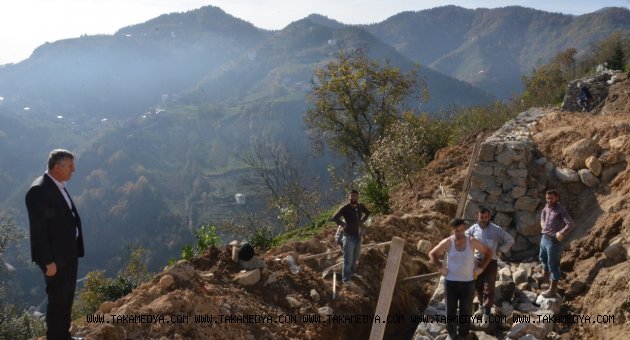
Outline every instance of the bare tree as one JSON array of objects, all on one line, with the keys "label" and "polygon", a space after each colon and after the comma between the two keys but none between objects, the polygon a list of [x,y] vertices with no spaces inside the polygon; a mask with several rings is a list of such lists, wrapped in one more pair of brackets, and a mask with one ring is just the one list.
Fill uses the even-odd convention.
[{"label": "bare tree", "polygon": [[287,147],[281,144],[258,138],[253,138],[250,145],[250,150],[241,158],[255,173],[256,177],[244,179],[246,183],[252,185],[268,198],[270,205],[277,210],[280,218],[288,229],[305,223],[314,219],[319,212],[319,205],[318,180],[306,177],[306,161],[299,161],[295,159]]}]

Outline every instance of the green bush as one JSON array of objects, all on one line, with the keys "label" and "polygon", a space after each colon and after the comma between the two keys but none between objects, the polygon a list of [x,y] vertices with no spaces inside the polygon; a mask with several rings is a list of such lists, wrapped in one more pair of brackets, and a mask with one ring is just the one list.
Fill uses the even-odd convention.
[{"label": "green bush", "polygon": [[359,189],[362,199],[370,206],[371,214],[379,214],[377,213],[387,214],[390,212],[389,201],[389,189],[384,182],[380,181],[372,176],[369,175],[364,177],[359,185]]},{"label": "green bush", "polygon": [[130,255],[124,267],[115,278],[110,278],[106,277],[104,271],[93,271],[88,273],[85,278],[83,286],[79,291],[77,300],[73,306],[73,318],[78,318],[83,317],[88,314],[93,314],[100,306],[104,301],[114,301],[128,294],[141,283],[151,278],[146,266],[146,257],[147,251],[141,247],[135,247],[130,250]]},{"label": "green bush", "polygon": [[[189,260],[195,257],[200,255],[203,251],[211,247],[216,247],[221,241],[218,235],[216,226],[202,225],[198,230],[194,232],[195,239],[195,243],[192,245],[185,245],[182,249],[180,259]],[[171,264],[176,261],[172,260],[168,262]]]},{"label": "green bush", "polygon": [[273,234],[270,228],[266,226],[256,228],[249,239],[249,243],[254,247],[261,250],[267,250],[272,246],[273,242]]}]

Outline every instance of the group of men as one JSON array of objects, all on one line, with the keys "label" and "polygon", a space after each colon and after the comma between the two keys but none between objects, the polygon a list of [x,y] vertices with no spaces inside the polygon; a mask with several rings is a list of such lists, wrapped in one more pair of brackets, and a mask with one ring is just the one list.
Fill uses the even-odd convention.
[{"label": "group of men", "polygon": [[[74,171],[74,155],[67,150],[55,149],[49,154],[47,171],[33,182],[26,195],[25,201],[29,217],[32,260],[40,267],[45,278],[48,301],[46,315],[47,339],[73,339],[69,333],[72,305],[76,286],[78,258],[84,256],[83,233],[79,214],[65,186]],[[490,314],[494,299],[495,284],[498,266],[496,261],[508,251],[514,242],[513,238],[500,227],[490,222],[490,211],[482,207],[478,211],[476,224],[467,229],[463,219],[454,219],[451,224],[452,235],[442,241],[430,251],[429,257],[445,277],[446,309],[448,320],[458,320],[457,316],[471,316],[474,291],[476,291],[485,321]],[[546,194],[546,205],[541,214],[542,237],[540,247],[540,257],[544,271],[540,277],[541,281],[551,278],[550,288],[542,294],[548,297],[556,295],[560,276],[560,243],[575,225],[566,209],[558,203],[559,195],[555,190],[549,190]],[[365,205],[359,202],[359,192],[353,189],[349,194],[349,202],[340,207],[331,219],[343,228],[343,259],[342,282],[350,285],[355,274],[364,232],[363,226],[370,214]],[[449,337],[467,336],[471,322],[447,322]],[[445,263],[440,263],[440,256],[447,254]]]},{"label": "group of men", "polygon": [[[452,235],[444,239],[430,251],[429,258],[444,277],[447,321],[446,328],[451,338],[467,338],[471,326],[473,299],[476,291],[480,307],[478,313],[482,328],[489,325],[490,315],[494,300],[499,258],[508,251],[514,243],[513,237],[502,228],[491,222],[491,213],[486,207],[479,207],[477,214],[477,223],[467,228],[464,220],[457,218],[451,222]],[[556,296],[560,277],[560,243],[574,227],[574,223],[567,211],[559,202],[559,193],[554,190],[548,190],[545,195],[546,205],[541,214],[541,239],[539,256],[543,267],[543,273],[536,278],[542,282],[551,279],[549,289],[541,294],[546,297]],[[340,207],[332,218],[344,231],[342,239],[343,259],[342,280],[344,284],[351,284],[353,278],[356,274],[356,266],[360,254],[361,242],[364,231],[363,225],[369,216],[369,211],[359,200],[359,193],[353,189],[349,194],[349,202]],[[445,262],[439,261],[446,254]]]},{"label": "group of men", "polygon": [[[467,229],[464,220],[457,218],[451,222],[452,235],[444,239],[430,251],[429,257],[444,277],[447,323],[446,327],[450,338],[466,338],[469,334],[472,318],[473,295],[475,290],[479,301],[482,327],[488,326],[489,318],[494,300],[494,296],[498,267],[498,259],[511,248],[515,240],[502,228],[490,222],[490,210],[480,206],[477,215],[477,223]],[[541,239],[539,255],[543,268],[543,274],[537,278],[543,282],[551,278],[549,289],[541,293],[545,297],[556,297],[560,275],[560,260],[561,242],[574,227],[574,223],[567,211],[559,202],[559,193],[554,190],[547,190],[545,197],[547,203],[541,214]],[[445,262],[440,262],[440,258],[446,253]]]}]

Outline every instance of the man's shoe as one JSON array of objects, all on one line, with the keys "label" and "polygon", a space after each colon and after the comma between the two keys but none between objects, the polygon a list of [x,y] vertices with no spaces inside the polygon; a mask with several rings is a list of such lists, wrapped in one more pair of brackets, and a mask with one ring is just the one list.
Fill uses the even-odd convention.
[{"label": "man's shoe", "polygon": [[481,318],[481,317],[484,313],[484,307],[482,307],[480,306],[478,310],[472,315],[476,318],[478,317]]},{"label": "man's shoe", "polygon": [[558,281],[556,280],[552,280],[550,286],[550,288],[542,293],[541,295],[546,298],[550,298],[558,296],[557,295]]},{"label": "man's shoe", "polygon": [[550,272],[549,271],[545,271],[542,273],[538,273],[533,276],[534,278],[538,283],[540,286],[543,283],[549,282],[550,274]]}]

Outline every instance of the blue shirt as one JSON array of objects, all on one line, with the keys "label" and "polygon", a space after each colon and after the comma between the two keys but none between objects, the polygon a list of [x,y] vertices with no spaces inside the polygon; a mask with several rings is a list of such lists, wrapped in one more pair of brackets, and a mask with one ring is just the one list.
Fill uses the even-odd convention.
[{"label": "blue shirt", "polygon": [[[501,253],[506,253],[514,243],[514,240],[509,233],[508,233],[500,227],[490,222],[488,226],[485,230],[477,223],[470,227],[466,232],[466,236],[471,236],[480,241],[485,246],[491,249],[493,256],[493,260],[499,259],[496,253],[498,249]],[[484,260],[484,255],[477,250],[475,250],[475,257],[481,260]]]}]

